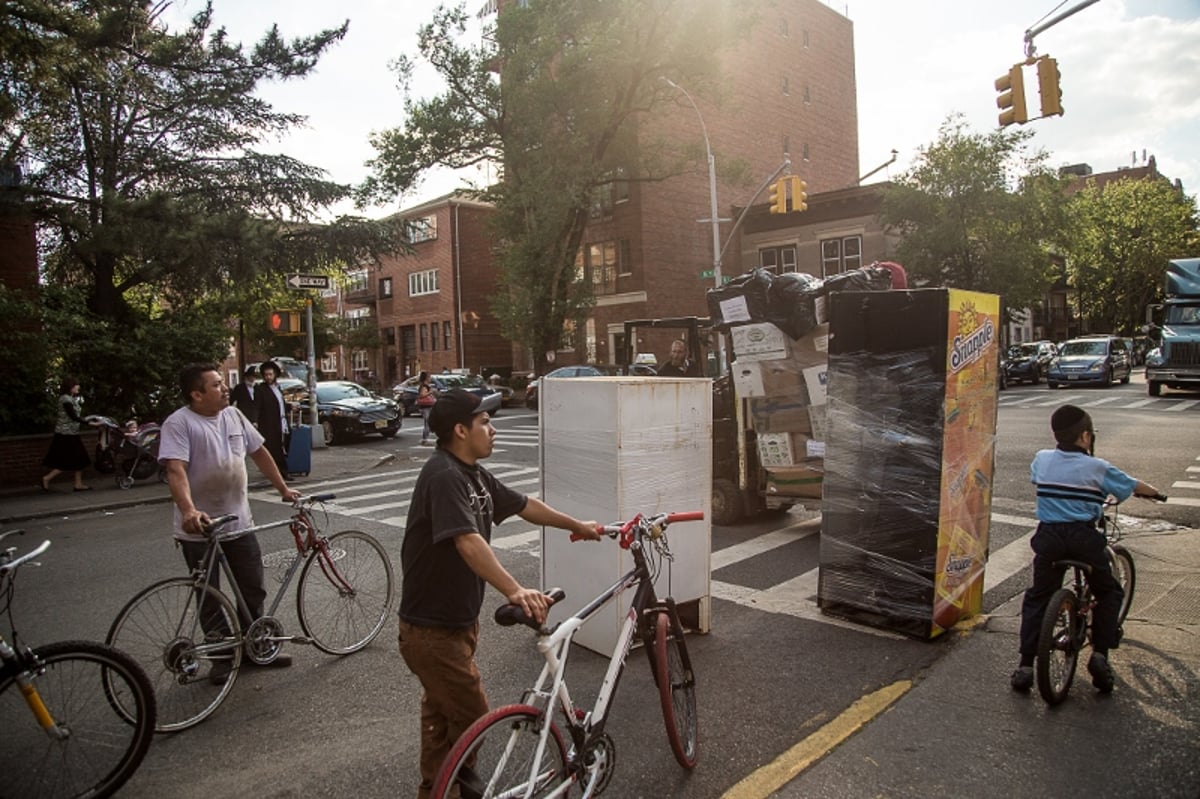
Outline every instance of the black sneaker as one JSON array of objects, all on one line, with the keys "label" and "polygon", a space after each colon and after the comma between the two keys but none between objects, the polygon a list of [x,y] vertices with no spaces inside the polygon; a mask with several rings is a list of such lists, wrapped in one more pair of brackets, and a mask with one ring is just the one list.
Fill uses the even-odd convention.
[{"label": "black sneaker", "polygon": [[221,686],[228,682],[233,666],[232,658],[213,659],[211,668],[209,672],[208,679],[211,684],[217,686]]},{"label": "black sneaker", "polygon": [[1026,667],[1019,667],[1011,674],[1010,683],[1013,690],[1022,692],[1026,692],[1030,690],[1034,683],[1034,673],[1032,667],[1024,666]]},{"label": "black sneaker", "polygon": [[1115,681],[1113,670],[1109,664],[1106,656],[1093,652],[1087,664],[1087,669],[1091,677],[1094,687],[1101,693],[1112,693]]}]

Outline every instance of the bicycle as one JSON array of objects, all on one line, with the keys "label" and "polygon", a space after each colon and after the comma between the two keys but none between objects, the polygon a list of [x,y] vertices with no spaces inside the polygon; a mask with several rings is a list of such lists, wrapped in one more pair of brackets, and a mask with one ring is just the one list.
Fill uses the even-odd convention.
[{"label": "bicycle", "polygon": [[[1069,586],[1060,589],[1051,596],[1040,630],[1036,663],[1036,680],[1041,697],[1052,707],[1066,700],[1076,671],[1079,653],[1090,642],[1092,613],[1097,603],[1088,580],[1092,568],[1088,564],[1075,560],[1066,559],[1053,562],[1056,568],[1073,570]],[[1132,554],[1119,542],[1122,536],[1117,509],[1119,502],[1111,498],[1105,502],[1098,526],[1107,538],[1107,553],[1114,577],[1125,591],[1118,615],[1118,625],[1123,624],[1131,606],[1136,577]],[[1168,496],[1158,493],[1150,499],[1166,503]]]},{"label": "bicycle", "polygon": [[[540,625],[514,604],[502,605],[495,613],[496,622],[506,627],[521,623],[537,631],[536,647],[546,661],[534,686],[526,691],[521,702],[491,710],[465,731],[451,749],[435,783],[433,796],[444,799],[457,795],[482,799],[513,797],[549,799],[568,795],[574,785],[581,786],[585,798],[600,794],[609,783],[615,763],[615,741],[604,731],[611,703],[635,635],[643,642],[658,690],[668,739],[674,756],[682,767],[692,769],[697,761],[698,735],[695,677],[677,610],[672,598],[657,599],[653,584],[664,560],[672,559],[665,532],[671,523],[703,520],[702,511],[644,516],[639,514],[627,522],[600,526],[599,530],[633,553],[633,568],[573,616],[552,627]],[[635,591],[593,708],[589,712],[574,705],[565,680],[566,658],[575,633],[601,609],[630,587]],[[559,588],[546,593],[552,604],[567,596]],[[566,735],[552,717],[556,699]]]},{"label": "bicycle", "polygon": [[[229,694],[240,670],[243,654],[256,664],[265,665],[275,660],[285,642],[312,644],[328,654],[345,655],[361,650],[377,637],[388,617],[394,597],[393,567],[381,543],[365,532],[349,530],[325,537],[314,519],[313,506],[336,498],[332,493],[295,499],[290,518],[228,533],[221,532],[236,516],[221,516],[210,520],[208,547],[199,565],[189,577],[169,578],[153,584],[134,596],[119,612],[108,633],[107,642],[128,651],[145,668],[152,681],[158,701],[157,732],[174,732],[194,726],[214,712]],[[223,553],[221,541],[286,526],[291,532],[296,550],[280,579],[280,585],[265,614],[257,619],[241,619],[246,604]],[[287,635],[275,613],[298,568],[296,609],[303,636]],[[235,595],[236,605],[211,583],[219,567]]]},{"label": "bicycle", "polygon": [[[0,726],[4,739],[0,749],[0,795],[32,797],[109,797],[137,771],[150,745],[155,723],[155,696],[147,676],[132,658],[116,649],[95,642],[75,640],[53,643],[33,649],[20,643],[11,612],[17,571],[50,549],[50,540],[18,557],[14,546],[0,552],[0,594],[12,634],[12,644],[0,633]],[[15,530],[0,534],[0,540],[24,532]]]}]

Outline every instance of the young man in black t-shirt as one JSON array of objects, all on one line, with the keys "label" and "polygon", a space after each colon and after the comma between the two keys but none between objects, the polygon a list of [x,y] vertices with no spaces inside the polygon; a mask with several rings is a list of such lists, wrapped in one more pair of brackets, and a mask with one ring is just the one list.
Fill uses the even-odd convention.
[{"label": "young man in black t-shirt", "polygon": [[549,604],[541,590],[521,586],[498,561],[490,545],[492,526],[515,514],[533,524],[560,528],[592,541],[600,538],[595,521],[580,521],[506,487],[477,462],[491,455],[495,431],[477,396],[458,388],[440,395],[430,414],[429,426],[437,437],[437,448],[423,468],[412,493],[401,555],[403,573],[399,640],[400,654],[424,687],[421,705],[420,799],[428,797],[443,760],[461,733],[489,709],[474,656],[478,638],[478,621],[486,582],[539,621],[544,621]]}]

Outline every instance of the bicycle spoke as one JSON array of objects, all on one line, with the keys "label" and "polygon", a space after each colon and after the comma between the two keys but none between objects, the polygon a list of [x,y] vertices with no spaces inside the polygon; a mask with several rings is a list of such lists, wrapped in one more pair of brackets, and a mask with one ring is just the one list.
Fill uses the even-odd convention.
[{"label": "bicycle spoke", "polygon": [[344,531],[331,537],[310,556],[302,570],[297,591],[297,608],[301,627],[317,647],[331,654],[347,654],[363,648],[378,635],[390,613],[394,591],[393,570],[385,550],[373,537],[358,531]]}]

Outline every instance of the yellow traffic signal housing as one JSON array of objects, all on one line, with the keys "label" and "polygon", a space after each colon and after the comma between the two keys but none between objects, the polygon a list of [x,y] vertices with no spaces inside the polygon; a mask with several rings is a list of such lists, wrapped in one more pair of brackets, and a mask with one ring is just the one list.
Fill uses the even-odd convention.
[{"label": "yellow traffic signal housing", "polygon": [[1022,124],[1027,123],[1028,119],[1022,69],[1022,63],[1012,66],[1008,73],[997,78],[995,82],[995,89],[1001,93],[996,101],[997,107],[1001,109],[998,119],[1000,127],[1005,127],[1014,123]]},{"label": "yellow traffic signal housing", "polygon": [[792,187],[792,211],[799,212],[807,210],[807,186],[806,181],[797,176],[791,177]]},{"label": "yellow traffic signal housing", "polygon": [[301,332],[301,321],[300,314],[294,311],[282,310],[275,310],[270,317],[270,327],[272,333],[282,335],[293,334]]},{"label": "yellow traffic signal housing", "polygon": [[1038,59],[1036,65],[1039,87],[1041,116],[1062,115],[1063,111],[1061,103],[1062,94],[1061,89],[1061,76],[1056,59],[1046,56]]},{"label": "yellow traffic signal housing", "polygon": [[787,213],[787,178],[780,178],[771,184],[769,190],[769,212],[772,214],[783,214]]}]

